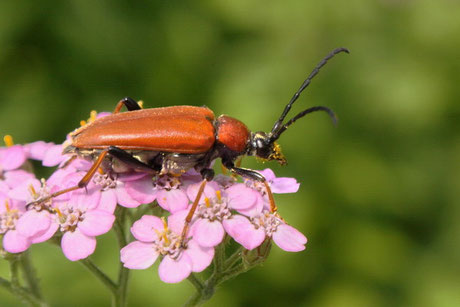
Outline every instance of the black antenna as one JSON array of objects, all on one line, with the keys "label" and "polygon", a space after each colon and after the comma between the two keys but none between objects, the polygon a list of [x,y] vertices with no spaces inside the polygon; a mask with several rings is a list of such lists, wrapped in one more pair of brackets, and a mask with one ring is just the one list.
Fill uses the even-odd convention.
[{"label": "black antenna", "polygon": [[[330,59],[340,52],[344,52],[349,53],[349,49],[341,47],[343,48],[336,48],[320,61],[318,64],[303,83],[299,89],[294,95],[286,106],[282,114],[278,120],[274,125],[271,131],[272,135],[281,135],[277,131],[281,126],[283,121],[290,110],[293,104],[298,98],[304,89],[310,84],[312,79],[317,75],[319,71],[327,62]],[[298,116],[303,113],[303,112],[300,113],[292,119],[297,118],[293,122],[296,120],[313,111],[310,111],[299,117]],[[313,108],[306,110],[304,112],[313,109]],[[283,131],[287,128],[286,127]]]},{"label": "black antenna", "polygon": [[279,127],[277,131],[273,133],[270,139],[271,143],[272,142],[276,141],[285,130],[296,121],[301,118],[310,113],[312,113],[318,111],[324,111],[328,113],[328,114],[331,118],[335,126],[337,122],[337,118],[334,112],[330,109],[326,107],[322,106],[316,106],[305,110],[299,113],[285,124]]}]

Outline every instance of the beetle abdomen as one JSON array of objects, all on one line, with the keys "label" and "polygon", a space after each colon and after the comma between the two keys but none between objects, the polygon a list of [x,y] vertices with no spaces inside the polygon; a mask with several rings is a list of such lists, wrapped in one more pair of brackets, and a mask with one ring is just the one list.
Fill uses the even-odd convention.
[{"label": "beetle abdomen", "polygon": [[213,125],[214,115],[212,111],[205,107],[180,106],[146,109],[109,115],[98,119],[76,131],[72,138],[72,146],[85,149],[102,149],[113,146],[128,150],[143,150],[194,154],[208,152],[214,144],[215,138],[215,130]]}]

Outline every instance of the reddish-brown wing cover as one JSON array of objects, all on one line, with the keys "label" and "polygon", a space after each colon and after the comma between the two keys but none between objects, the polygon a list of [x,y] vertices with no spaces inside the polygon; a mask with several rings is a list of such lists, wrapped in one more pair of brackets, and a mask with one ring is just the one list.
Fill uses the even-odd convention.
[{"label": "reddish-brown wing cover", "polygon": [[145,109],[109,115],[98,119],[76,131],[72,140],[72,145],[78,148],[91,149],[103,149],[109,146],[116,146],[122,149],[135,150],[143,150],[195,154],[207,152],[215,143],[214,114],[211,110],[205,107],[183,106],[170,107]]}]

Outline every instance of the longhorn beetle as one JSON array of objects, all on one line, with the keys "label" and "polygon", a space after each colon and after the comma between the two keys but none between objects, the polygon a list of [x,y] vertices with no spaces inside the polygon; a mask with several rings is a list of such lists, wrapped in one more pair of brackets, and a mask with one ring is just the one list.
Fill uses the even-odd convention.
[{"label": "longhorn beetle", "polygon": [[[71,191],[86,187],[95,173],[100,167],[115,173],[131,170],[162,175],[166,174],[179,175],[192,168],[199,172],[203,179],[191,208],[186,218],[181,240],[183,245],[191,221],[207,182],[213,179],[214,173],[210,163],[220,157],[222,164],[234,174],[263,183],[270,201],[270,211],[275,214],[277,210],[270,187],[263,176],[256,171],[235,166],[236,159],[243,155],[255,156],[268,161],[274,160],[282,165],[286,165],[286,160],[276,142],[283,132],[297,120],[312,112],[325,111],[336,122],[335,113],[330,109],[323,106],[311,107],[299,113],[285,123],[283,123],[293,104],[329,59],[341,52],[349,53],[347,48],[337,48],[321,60],[291,99],[270,132],[250,132],[244,123],[225,114],[215,118],[214,113],[206,107],[182,106],[142,109],[138,103],[130,98],[125,98],[120,101],[111,115],[99,118],[90,123],[79,128],[70,134],[70,139],[64,143],[63,153],[94,160],[92,166],[78,184],[72,187],[58,191],[46,197],[29,204],[39,204],[52,198]],[[129,112],[119,113],[124,104]]]}]

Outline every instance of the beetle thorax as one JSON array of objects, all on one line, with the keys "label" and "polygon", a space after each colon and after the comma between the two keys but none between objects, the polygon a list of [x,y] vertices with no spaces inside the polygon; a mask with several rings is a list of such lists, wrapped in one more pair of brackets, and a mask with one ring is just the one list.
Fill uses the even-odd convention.
[{"label": "beetle thorax", "polygon": [[250,133],[248,129],[245,124],[238,120],[234,118],[225,115],[221,115],[217,120],[216,124],[217,128],[217,132],[216,134],[218,142],[224,145],[229,149],[237,153],[243,154],[247,149],[248,143],[250,139]]}]

